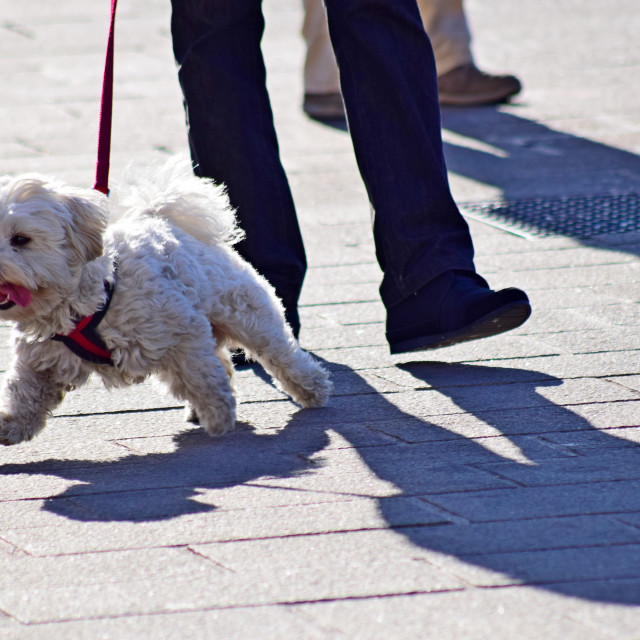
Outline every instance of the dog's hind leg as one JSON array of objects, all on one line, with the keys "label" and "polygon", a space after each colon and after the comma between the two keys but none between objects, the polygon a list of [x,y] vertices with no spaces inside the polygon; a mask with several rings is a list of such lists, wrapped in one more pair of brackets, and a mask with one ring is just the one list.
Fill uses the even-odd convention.
[{"label": "dog's hind leg", "polygon": [[232,430],[235,424],[235,409],[236,405],[228,369],[216,354],[216,343],[210,333],[205,332],[197,339],[185,339],[175,346],[165,360],[164,367],[159,373],[160,379],[166,383],[171,391],[178,399],[186,401],[190,408],[192,421],[196,421],[212,436]]},{"label": "dog's hind leg", "polygon": [[213,325],[230,337],[231,342],[244,348],[249,358],[257,360],[289,396],[303,407],[316,407],[325,404],[331,391],[328,373],[306,352],[302,350],[285,321],[282,306],[269,285],[259,276],[250,271],[240,280],[233,283],[233,300],[222,308],[214,309],[210,318]]}]

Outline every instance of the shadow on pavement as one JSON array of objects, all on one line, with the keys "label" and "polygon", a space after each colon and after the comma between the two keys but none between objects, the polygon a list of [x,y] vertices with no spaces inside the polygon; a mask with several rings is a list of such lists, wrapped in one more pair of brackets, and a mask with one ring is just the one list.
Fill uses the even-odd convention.
[{"label": "shadow on pavement", "polygon": [[[502,192],[501,203],[460,203],[465,214],[479,213],[489,224],[493,220],[512,228],[516,234],[520,229],[533,235],[565,235],[577,238],[587,246],[610,249],[611,245],[597,241],[598,234],[640,230],[640,197],[638,183],[640,172],[640,156],[614,147],[550,128],[542,124],[503,111],[496,105],[476,107],[445,107],[441,109],[443,130],[459,136],[459,142],[451,141],[443,143],[448,170],[477,182],[494,186]],[[315,120],[328,127],[348,132],[346,121]]]},{"label": "shadow on pavement", "polygon": [[493,213],[496,219],[517,225],[524,222],[534,235],[554,234],[575,237],[587,246],[612,248],[598,243],[596,236],[600,233],[640,229],[639,220],[638,176],[640,172],[640,156],[614,147],[550,128],[542,124],[501,111],[498,106],[470,108],[443,108],[442,113],[442,128],[461,138],[444,143],[448,171],[500,189],[505,206],[497,206]]},{"label": "shadow on pavement", "polygon": [[[258,434],[242,424],[237,431],[214,441],[196,427],[175,437],[176,451],[169,453],[132,454],[115,461],[49,459],[42,462],[0,465],[0,475],[23,474],[55,476],[81,482],[46,502],[43,508],[66,518],[83,521],[158,521],[217,509],[194,500],[200,488],[235,487],[259,478],[315,474],[319,463],[308,458],[327,447],[331,430],[338,433],[355,448],[359,456],[377,477],[398,487],[398,495],[377,499],[381,513],[391,528],[415,545],[506,576],[503,584],[526,583],[564,594],[605,602],[640,603],[640,519],[634,520],[633,512],[640,512],[640,446],[596,429],[581,416],[544,398],[538,389],[563,384],[559,379],[535,371],[426,362],[401,365],[416,380],[417,394],[441,394],[454,402],[461,412],[450,411],[438,422],[452,426],[449,430],[398,409],[393,400],[406,394],[380,395],[349,367],[328,363],[336,384],[336,394],[326,409],[297,412],[287,426],[273,435]],[[426,507],[444,515],[435,526],[433,518],[415,521],[415,500],[399,501],[397,496],[419,497]],[[472,439],[468,430],[471,416],[494,428],[495,438]],[[488,444],[507,441],[521,454],[515,459]],[[394,439],[376,441],[368,427],[391,434]],[[566,443],[556,441],[561,433],[571,434]]]}]

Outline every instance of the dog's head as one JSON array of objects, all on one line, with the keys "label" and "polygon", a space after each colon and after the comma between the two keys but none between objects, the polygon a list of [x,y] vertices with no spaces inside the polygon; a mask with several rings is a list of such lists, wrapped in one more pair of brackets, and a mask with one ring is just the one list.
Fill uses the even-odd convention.
[{"label": "dog's head", "polygon": [[0,317],[13,320],[25,319],[42,314],[73,293],[83,266],[103,253],[103,235],[108,221],[108,209],[105,196],[94,190],[69,188],[56,180],[38,176],[20,176],[13,178],[0,178]]}]

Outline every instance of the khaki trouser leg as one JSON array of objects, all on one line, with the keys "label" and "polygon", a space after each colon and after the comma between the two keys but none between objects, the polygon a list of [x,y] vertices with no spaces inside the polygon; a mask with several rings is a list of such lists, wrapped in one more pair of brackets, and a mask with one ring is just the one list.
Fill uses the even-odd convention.
[{"label": "khaki trouser leg", "polygon": [[[470,46],[471,37],[463,7],[463,0],[417,0],[424,26],[431,40],[436,60],[437,74],[441,75],[455,68],[473,62]],[[304,19],[302,31],[307,47],[304,69],[304,92],[313,94],[334,93],[340,92],[339,74],[329,37],[326,14],[323,0],[303,0],[304,8]]]},{"label": "khaki trouser leg", "polygon": [[473,62],[470,46],[471,37],[463,7],[463,0],[418,0],[418,4],[425,29],[431,40],[436,60],[437,74],[441,75],[457,67]]},{"label": "khaki trouser leg", "polygon": [[340,93],[339,73],[329,36],[326,12],[323,0],[303,0],[304,6],[304,19],[302,29],[302,33],[307,46],[307,50],[304,67],[304,92],[312,94]]}]

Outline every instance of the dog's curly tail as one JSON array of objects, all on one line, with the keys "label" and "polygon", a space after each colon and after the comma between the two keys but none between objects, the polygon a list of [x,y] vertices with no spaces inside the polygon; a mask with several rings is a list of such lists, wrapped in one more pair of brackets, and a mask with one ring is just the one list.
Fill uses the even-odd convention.
[{"label": "dog's curly tail", "polygon": [[130,167],[125,174],[125,178],[116,188],[117,200],[125,212],[118,217],[152,216],[165,219],[206,244],[217,245],[222,243],[235,244],[243,238],[243,232],[237,225],[235,211],[230,205],[224,185],[219,185],[210,179],[200,178],[194,175],[191,163],[185,157],[179,156],[163,164],[159,163],[152,164],[142,171]]}]

